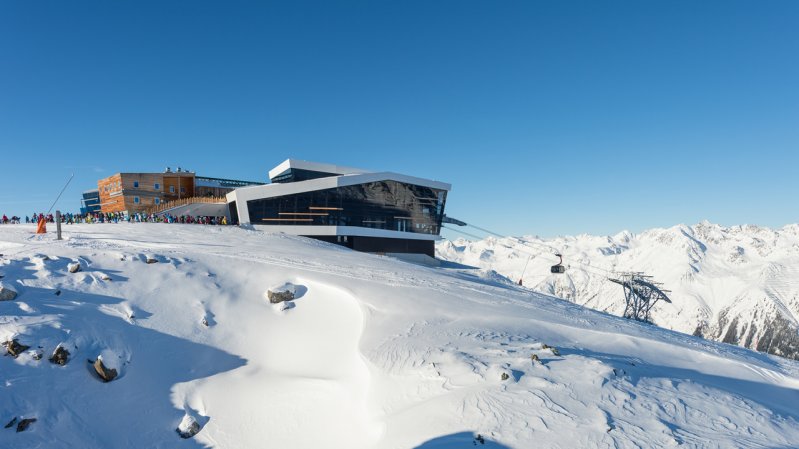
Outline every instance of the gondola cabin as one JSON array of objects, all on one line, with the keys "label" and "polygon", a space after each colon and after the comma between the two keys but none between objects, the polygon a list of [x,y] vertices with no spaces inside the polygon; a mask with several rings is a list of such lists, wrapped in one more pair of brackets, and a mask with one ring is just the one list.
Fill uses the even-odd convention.
[{"label": "gondola cabin", "polygon": [[559,257],[560,260],[558,264],[551,266],[551,273],[556,274],[561,274],[565,273],[566,270],[562,263],[563,262],[561,254],[555,254],[555,256]]}]

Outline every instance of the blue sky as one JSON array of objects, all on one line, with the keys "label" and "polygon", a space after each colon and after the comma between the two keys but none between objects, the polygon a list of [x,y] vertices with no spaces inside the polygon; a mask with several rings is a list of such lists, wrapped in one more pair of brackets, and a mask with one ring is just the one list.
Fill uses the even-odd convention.
[{"label": "blue sky", "polygon": [[81,191],[96,186],[96,179],[121,171],[156,171],[180,165],[209,176],[265,181],[268,169],[289,157],[412,174],[453,183],[448,214],[507,234],[603,234],[708,220],[728,225],[749,223],[778,226],[799,221],[799,1],[668,1],[579,2],[361,1],[324,2],[12,1],[0,3],[0,213],[24,214],[47,208],[71,172],[76,176],[58,206],[63,210],[77,210]]}]

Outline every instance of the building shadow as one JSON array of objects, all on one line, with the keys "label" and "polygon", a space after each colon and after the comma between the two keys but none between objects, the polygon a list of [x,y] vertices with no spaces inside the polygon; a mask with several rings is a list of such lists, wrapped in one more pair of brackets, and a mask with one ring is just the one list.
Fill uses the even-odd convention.
[{"label": "building shadow", "polygon": [[511,449],[510,447],[491,440],[487,437],[475,433],[467,432],[459,432],[434,438],[423,443],[413,449],[461,449],[471,447],[486,449]]},{"label": "building shadow", "polygon": [[463,264],[456,262],[442,259],[438,259],[441,261],[440,268],[458,270],[475,270],[479,271],[479,267]]}]

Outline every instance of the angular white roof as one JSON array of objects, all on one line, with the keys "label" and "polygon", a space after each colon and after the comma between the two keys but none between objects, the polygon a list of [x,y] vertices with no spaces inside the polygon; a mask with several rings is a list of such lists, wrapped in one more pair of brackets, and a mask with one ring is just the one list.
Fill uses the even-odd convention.
[{"label": "angular white roof", "polygon": [[273,197],[310,191],[340,187],[378,181],[390,180],[450,191],[452,186],[447,183],[420,178],[389,172],[369,172],[365,173],[336,176],[286,183],[274,183],[256,186],[241,187],[227,194],[228,201],[239,200],[239,201]]},{"label": "angular white roof", "polygon": [[283,162],[268,172],[270,180],[289,169],[297,169],[336,174],[341,175],[370,173],[370,171],[361,169],[330,164],[292,159],[288,159]]},{"label": "angular white roof", "polygon": [[[389,172],[376,172],[325,164],[288,159],[269,172],[270,179],[281,174],[290,168],[304,169],[329,173],[340,173],[340,175],[286,183],[276,183],[238,188],[226,195],[227,203],[235,201],[239,204],[238,211],[240,223],[249,223],[249,213],[245,204],[249,201],[313,191],[388,180],[401,182],[448,191],[452,189],[451,184],[442,182]],[[302,226],[306,233],[316,226]],[[278,231],[277,226],[270,226],[270,229]]]}]

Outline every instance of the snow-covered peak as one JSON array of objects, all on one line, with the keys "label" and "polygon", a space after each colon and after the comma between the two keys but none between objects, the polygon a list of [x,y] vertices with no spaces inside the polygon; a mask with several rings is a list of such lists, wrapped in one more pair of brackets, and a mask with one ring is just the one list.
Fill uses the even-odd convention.
[{"label": "snow-covered peak", "polygon": [[[526,258],[520,262],[507,248],[495,248],[492,257],[471,258],[489,245],[489,241],[471,242],[458,250],[441,245],[437,249],[440,257],[481,267],[489,267],[513,279],[523,278],[523,283],[537,291],[560,296],[580,304],[621,315],[624,305],[621,288],[604,280],[613,273],[632,271],[650,274],[672,292],[670,305],[658,304],[654,310],[654,321],[661,326],[687,333],[696,333],[715,339],[793,357],[799,357],[799,337],[784,324],[791,326],[799,315],[799,234],[797,225],[788,225],[778,230],[752,225],[726,227],[705,221],[690,226],[681,224],[667,228],[650,229],[638,234],[621,233],[609,238],[581,236],[570,239],[558,238],[539,242],[535,245],[522,245],[517,241],[508,243],[512,251],[523,251],[534,256],[525,271]],[[568,269],[564,276],[551,275],[547,267],[555,262],[545,245],[557,246],[561,251]]]}]

